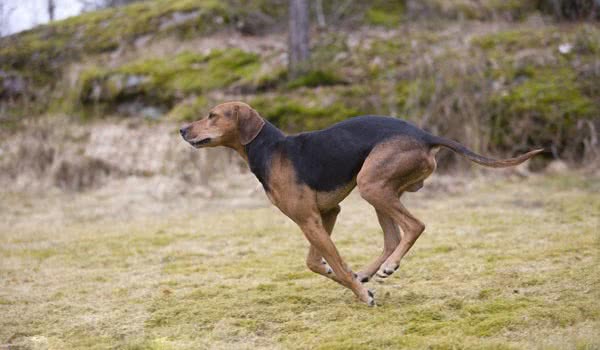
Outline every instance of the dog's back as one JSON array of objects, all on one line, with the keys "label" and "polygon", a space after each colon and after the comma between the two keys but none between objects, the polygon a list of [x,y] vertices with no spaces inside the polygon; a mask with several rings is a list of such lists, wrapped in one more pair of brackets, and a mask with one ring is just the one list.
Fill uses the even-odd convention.
[{"label": "dog's back", "polygon": [[376,145],[390,139],[405,138],[407,142],[416,141],[420,148],[429,143],[430,134],[407,122],[396,118],[377,116],[360,116],[343,121],[323,130],[303,133],[297,135],[286,137],[281,150],[292,162],[299,180],[315,190],[320,191],[330,191],[345,185],[354,179],[358,173],[365,159]]}]

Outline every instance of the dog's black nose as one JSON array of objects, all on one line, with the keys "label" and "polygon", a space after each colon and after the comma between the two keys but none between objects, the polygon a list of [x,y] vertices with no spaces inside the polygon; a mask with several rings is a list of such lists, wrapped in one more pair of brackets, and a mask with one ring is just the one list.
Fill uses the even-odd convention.
[{"label": "dog's black nose", "polygon": [[185,127],[180,128],[180,131],[179,129],[181,136],[183,136],[184,137],[187,130],[187,126],[183,126]]}]

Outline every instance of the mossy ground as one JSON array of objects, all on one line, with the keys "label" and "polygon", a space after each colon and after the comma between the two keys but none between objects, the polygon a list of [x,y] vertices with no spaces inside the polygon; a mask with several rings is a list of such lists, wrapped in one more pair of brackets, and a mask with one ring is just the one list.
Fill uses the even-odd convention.
[{"label": "mossy ground", "polygon": [[[485,177],[468,179],[469,185],[445,186],[439,178],[418,193],[406,196],[407,207],[427,224],[427,229],[394,276],[382,282],[372,282],[379,306],[371,309],[357,302],[352,293],[307,270],[303,263],[308,244],[296,226],[260,197],[252,207],[232,208],[223,201],[204,202],[183,197],[177,210],[172,205],[157,215],[142,215],[130,209],[113,216],[97,214],[114,204],[108,196],[49,194],[34,197],[16,193],[3,193],[0,202],[3,217],[0,221],[0,315],[0,343],[19,342],[34,336],[44,336],[51,348],[92,349],[126,348],[133,349],[267,348],[376,349],[420,348],[451,349],[595,349],[600,347],[599,267],[600,179],[577,174],[558,176],[538,176],[523,180],[502,180]],[[382,236],[372,209],[353,194],[344,204],[333,236],[344,257],[354,267],[361,266],[380,252]]]},{"label": "mossy ground", "polygon": [[[353,39],[353,34],[326,32],[318,35],[313,48],[311,69],[304,75],[289,81],[284,67],[272,51],[251,52],[233,48],[219,49],[208,55],[191,51],[130,62],[107,70],[92,69],[81,75],[78,100],[90,111],[100,114],[117,111],[123,102],[134,101],[158,105],[170,119],[195,120],[213,105],[231,99],[242,99],[251,104],[265,117],[283,129],[293,132],[323,127],[358,114],[396,115],[414,122],[434,132],[463,141],[472,139],[470,146],[481,151],[491,149],[514,153],[534,147],[554,147],[566,158],[573,159],[593,136],[579,126],[582,121],[595,123],[600,106],[597,73],[590,69],[597,61],[599,31],[588,24],[565,25],[557,34],[555,26],[535,26],[520,24],[513,28],[499,29],[480,24],[459,24],[446,32],[421,26],[409,34],[410,40],[396,41],[389,38],[393,31],[369,30]],[[557,47],[563,43],[573,43],[573,53],[561,54]],[[136,87],[126,87],[131,77],[144,79]],[[466,39],[457,39],[454,30],[473,34]],[[473,137],[473,130],[479,130],[477,138]]]},{"label": "mossy ground", "polygon": [[375,114],[399,116],[439,134],[459,140],[477,151],[492,151],[512,154],[536,147],[552,148],[559,157],[577,162],[596,157],[590,147],[595,141],[600,111],[600,75],[597,68],[600,49],[600,32],[596,23],[583,21],[561,22],[548,16],[541,1],[459,0],[430,0],[409,4],[403,1],[327,1],[322,4],[327,26],[311,32],[311,59],[306,68],[307,74],[291,79],[287,74],[285,50],[286,5],[278,0],[242,1],[236,0],[218,1],[156,0],[95,12],[58,22],[0,40],[0,70],[24,79],[26,89],[21,95],[0,101],[4,119],[12,122],[44,113],[67,114],[85,118],[110,115],[193,120],[204,114],[212,105],[229,100],[238,99],[258,104],[259,112],[290,133],[319,128],[358,114]]},{"label": "mossy ground", "polygon": [[[97,114],[104,114],[114,109],[120,104],[134,101],[156,106],[171,108],[184,98],[195,99],[192,105],[196,106],[206,100],[202,95],[214,90],[221,89],[249,79],[255,75],[260,65],[258,55],[237,49],[216,50],[204,55],[191,52],[183,52],[167,59],[154,59],[140,60],[112,69],[102,69],[94,68],[83,73],[78,89],[78,99],[81,104],[88,107],[93,106]],[[191,105],[187,103],[177,107],[170,113],[180,119],[186,119],[191,112],[182,106]]]}]

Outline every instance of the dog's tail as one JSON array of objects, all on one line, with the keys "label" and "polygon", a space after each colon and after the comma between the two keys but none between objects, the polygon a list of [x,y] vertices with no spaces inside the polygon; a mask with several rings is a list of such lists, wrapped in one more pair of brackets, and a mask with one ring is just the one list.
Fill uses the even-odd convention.
[{"label": "dog's tail", "polygon": [[433,137],[430,142],[430,146],[442,146],[450,149],[474,162],[484,166],[498,168],[513,166],[520,164],[534,156],[544,151],[544,149],[537,149],[513,158],[505,159],[494,159],[485,157],[475,153],[456,141],[440,137],[434,136]]}]

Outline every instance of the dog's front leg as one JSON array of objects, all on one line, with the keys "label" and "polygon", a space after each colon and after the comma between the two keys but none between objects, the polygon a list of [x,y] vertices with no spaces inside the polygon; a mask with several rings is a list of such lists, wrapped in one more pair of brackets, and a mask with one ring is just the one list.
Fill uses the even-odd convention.
[{"label": "dog's front leg", "polygon": [[375,305],[374,296],[363,284],[359,282],[351,271],[344,262],[329,235],[326,229],[323,225],[323,221],[319,212],[309,214],[304,220],[299,221],[299,225],[304,234],[314,249],[316,249],[329,265],[335,274],[334,280],[346,287],[352,290],[359,299],[371,306]]},{"label": "dog's front leg", "polygon": [[[318,249],[311,244],[306,260],[306,263],[309,269],[314,272],[320,274],[337,282],[343,285],[342,281],[338,279],[333,270],[325,260]],[[337,206],[327,211],[321,211],[322,224],[330,237],[331,237],[334,225],[341,208]]]}]

